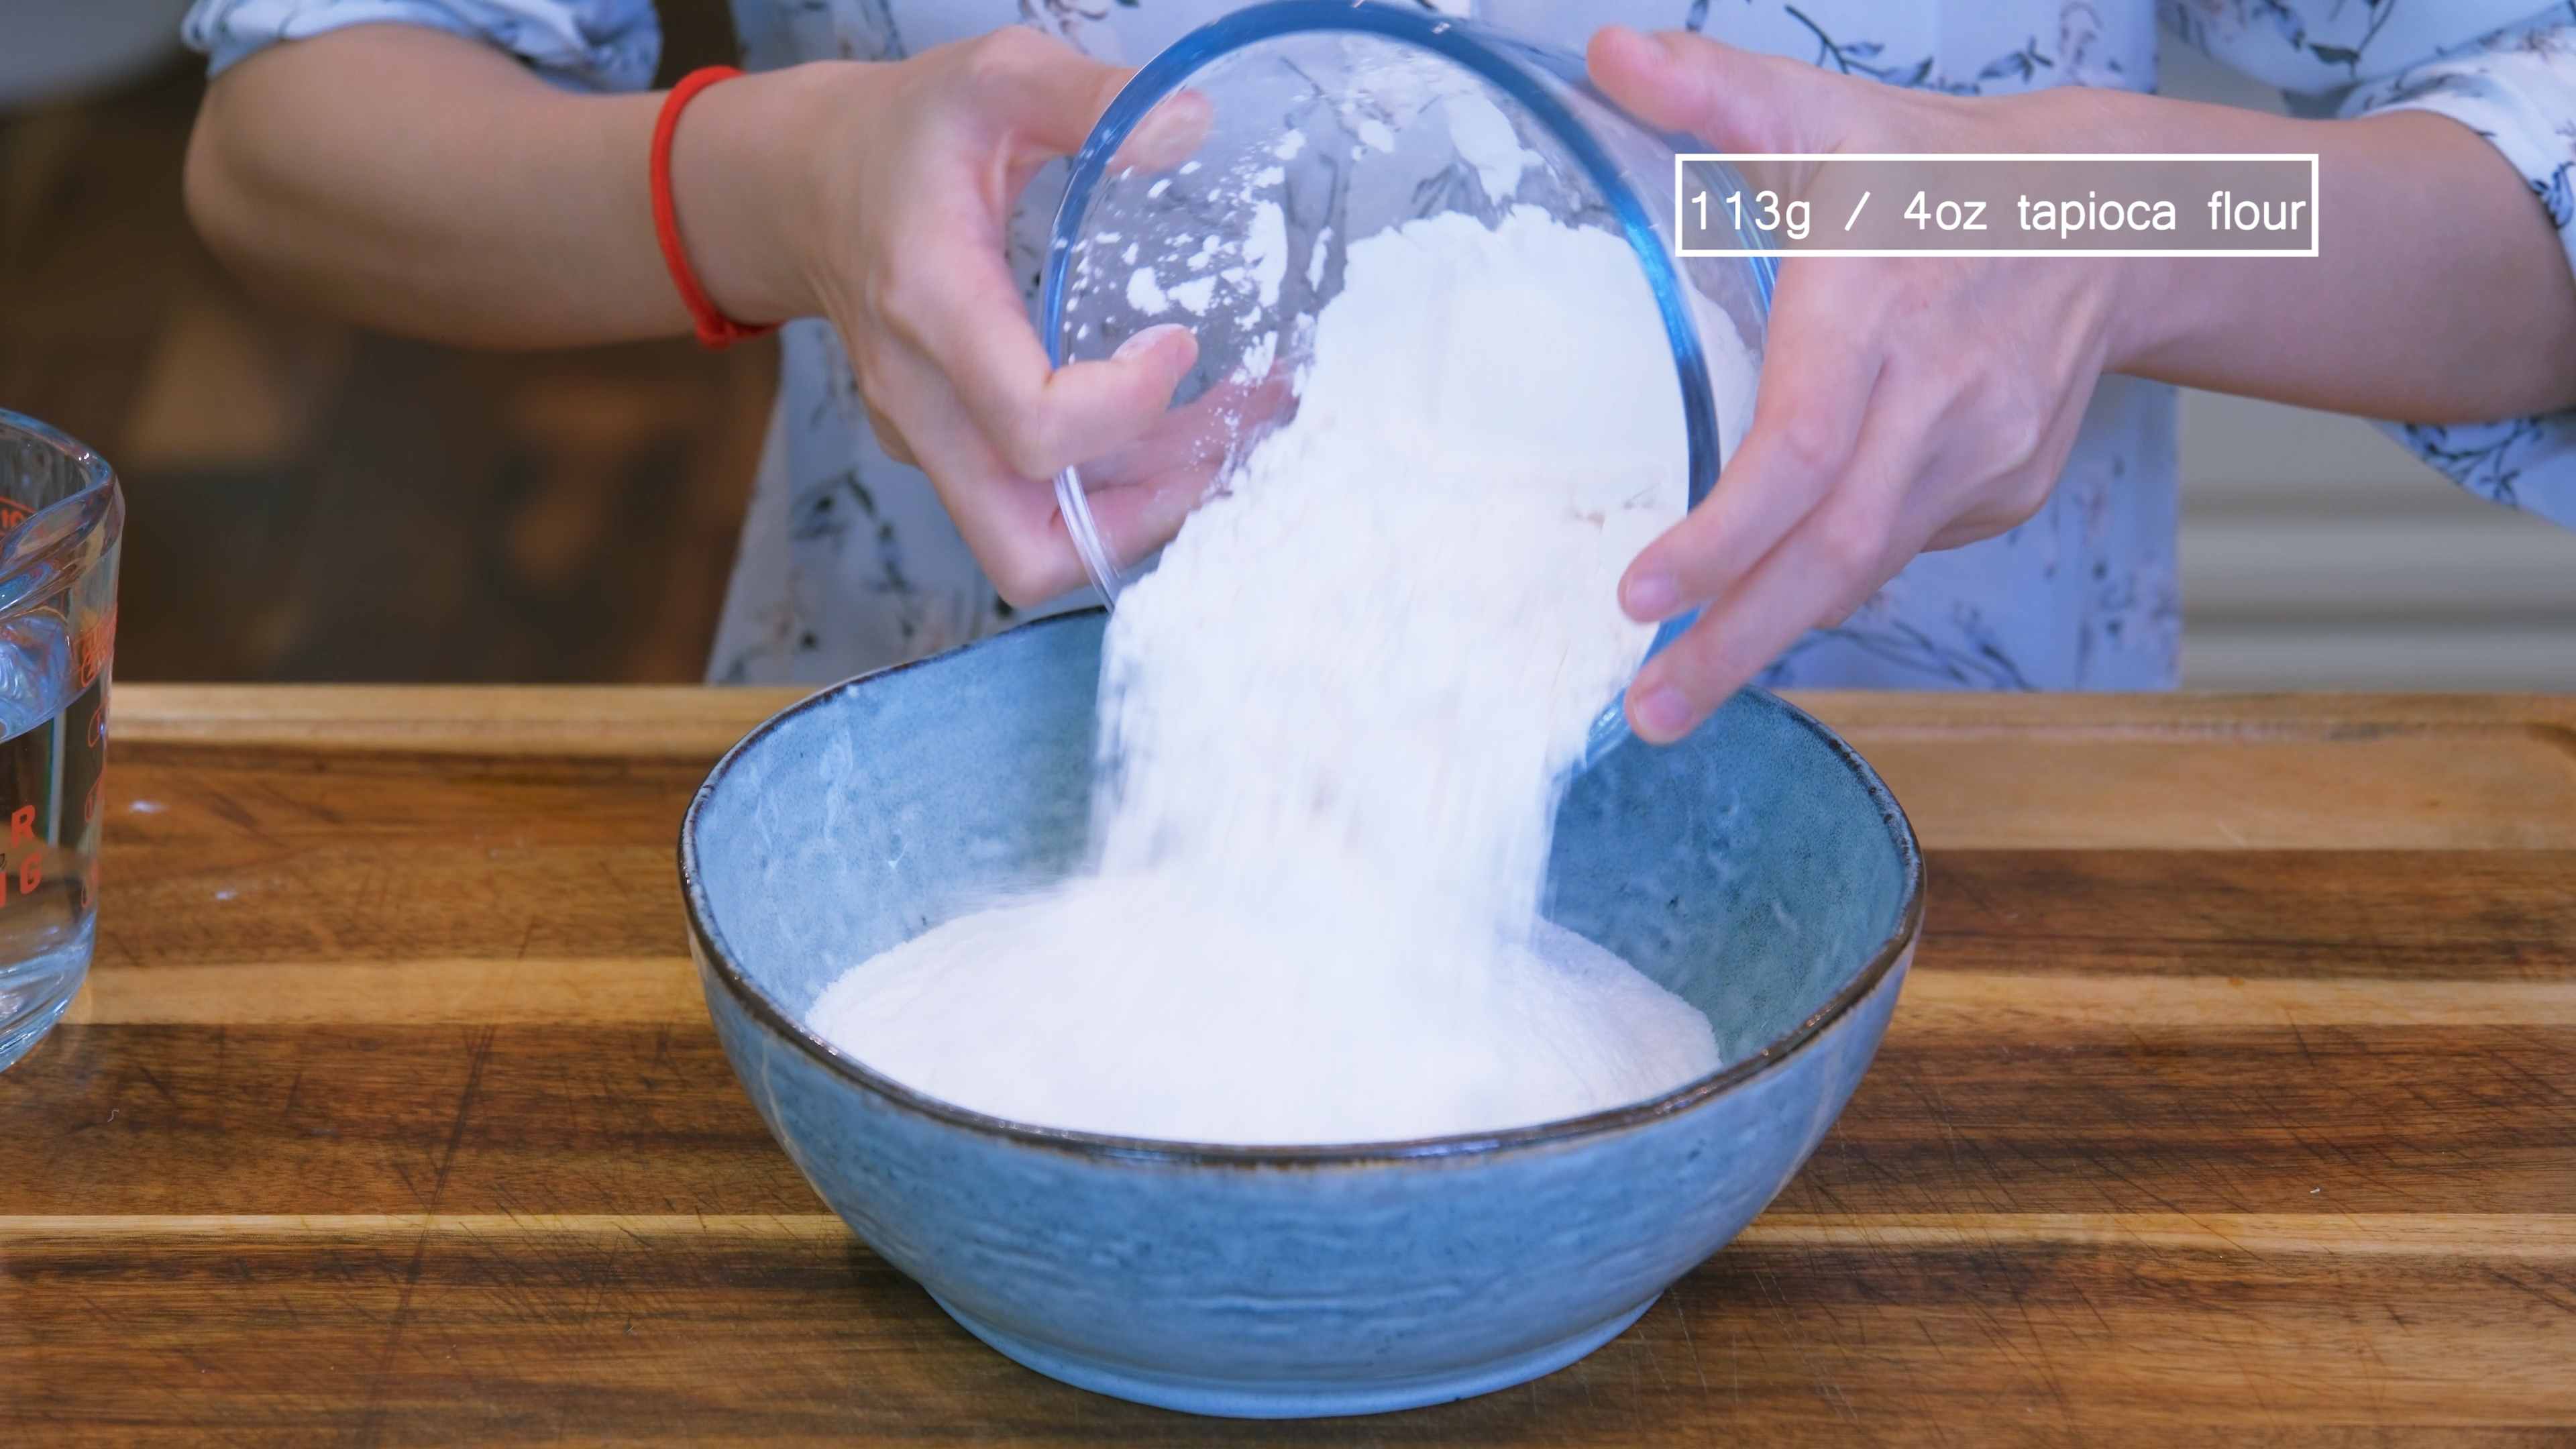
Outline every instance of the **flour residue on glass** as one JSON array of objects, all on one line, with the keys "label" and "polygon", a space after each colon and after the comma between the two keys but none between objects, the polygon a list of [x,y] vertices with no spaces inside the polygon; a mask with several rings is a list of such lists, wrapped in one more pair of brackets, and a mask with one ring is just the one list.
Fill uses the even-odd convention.
[{"label": "flour residue on glass", "polygon": [[962,1107],[1033,1124],[1165,1140],[1256,1144],[1368,1142],[1503,1129],[1581,1115],[1659,1095],[1716,1068],[1709,1021],[1607,951],[1543,920],[1540,899],[1556,802],[1594,714],[1633,672],[1650,636],[1616,607],[1616,579],[1641,546],[1682,515],[1687,453],[1669,346],[1643,274],[1623,237],[1521,206],[1492,226],[1452,211],[1351,243],[1343,286],[1318,317],[1293,419],[1264,437],[1118,605],[1104,644],[1092,869],[1065,884],[953,920],[846,972],[811,1009],[815,1029],[882,1073]]}]

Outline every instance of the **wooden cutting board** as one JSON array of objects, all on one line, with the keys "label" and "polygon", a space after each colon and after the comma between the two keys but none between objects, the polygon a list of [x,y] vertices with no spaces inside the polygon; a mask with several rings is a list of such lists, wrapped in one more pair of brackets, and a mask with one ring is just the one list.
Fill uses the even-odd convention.
[{"label": "wooden cutting board", "polygon": [[2446,697],[1806,697],[1884,771],[1930,850],[1930,919],[1920,958],[1876,1065],[1832,1135],[1768,1213],[1600,1353],[1545,1380],[1482,1400],[1370,1419],[1264,1425],[1186,1418],[1058,1386],[985,1350],[829,1216],[767,1136],[716,1047],[686,958],[672,853],[681,809],[715,754],[789,694],[693,690],[134,687],[117,692],[103,914],[92,984],[61,1031],[0,1080],[0,1439],[10,1443],[814,1442],[1672,1444],[1822,1439],[2183,1443],[2219,1438],[2347,1442],[2402,1428],[2520,1444],[2576,1434],[2576,699]]}]

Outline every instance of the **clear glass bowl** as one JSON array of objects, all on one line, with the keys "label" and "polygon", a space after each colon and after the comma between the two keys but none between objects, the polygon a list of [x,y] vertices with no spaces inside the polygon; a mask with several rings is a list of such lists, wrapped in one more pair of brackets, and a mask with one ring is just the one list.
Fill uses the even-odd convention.
[{"label": "clear glass bowl", "polygon": [[85,978],[94,940],[107,733],[123,508],[115,475],[101,458],[67,436],[35,420],[0,410],[0,817],[7,831],[0,839],[0,1071],[17,1061],[57,1023]]},{"label": "clear glass bowl", "polygon": [[[1740,183],[1723,165],[1677,159],[1705,146],[1642,126],[1590,85],[1581,58],[1479,24],[1363,0],[1281,0],[1240,10],[1183,38],[1146,65],[1113,102],[1073,162],[1045,270],[1041,331],[1055,365],[1104,358],[1144,329],[1178,321],[1197,335],[1200,357],[1155,433],[1122,454],[1131,462],[1066,470],[1056,481],[1060,509],[1093,583],[1113,607],[1122,588],[1151,566],[1152,556],[1120,557],[1097,526],[1085,488],[1117,485],[1116,471],[1185,471],[1214,486],[1263,434],[1293,410],[1293,384],[1319,310],[1339,292],[1348,246],[1404,222],[1456,210],[1492,226],[1513,206],[1540,206],[1562,224],[1608,230],[1627,240],[1652,288],[1682,394],[1691,505],[1703,500],[1748,421],[1775,273],[1770,260],[1677,257],[1678,186],[1725,194]],[[1151,112],[1184,92],[1205,110],[1206,134],[1186,156],[1158,155],[1148,167],[1119,154]],[[1616,700],[1595,726],[1585,764],[1627,736]],[[1655,636],[1659,649],[1686,623],[1675,620]]]}]

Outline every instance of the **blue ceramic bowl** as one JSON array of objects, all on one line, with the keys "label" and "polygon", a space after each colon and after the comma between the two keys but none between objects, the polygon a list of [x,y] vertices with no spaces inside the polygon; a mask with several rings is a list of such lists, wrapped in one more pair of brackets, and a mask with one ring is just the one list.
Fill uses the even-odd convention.
[{"label": "blue ceramic bowl", "polygon": [[1084,857],[1102,616],[1098,611],[1039,622],[968,648],[824,690],[772,719],[728,753],[693,800],[679,854],[694,949],[718,1036],[760,1113],[816,1190],[874,1250],[923,1284],[967,1330],[1029,1368],[1099,1392],[1198,1413],[1269,1417],[1364,1413],[1469,1397],[1554,1371],[1618,1334],[1670,1283],[1732,1238],[1788,1181],[1846,1102],[1881,1039],[1921,925],[1922,870],[1911,826],[1865,762],[1803,712],[1749,689],[1681,746],[1620,751],[1576,781],[1561,811],[1550,878],[1550,916],[1618,953],[1709,1015],[1727,1067],[1663,1097],[1611,1112],[1495,1134],[1381,1144],[1252,1149],[1111,1138],[989,1118],[916,1093],[820,1040],[803,1015],[836,974],[1003,887],[1062,875]]}]

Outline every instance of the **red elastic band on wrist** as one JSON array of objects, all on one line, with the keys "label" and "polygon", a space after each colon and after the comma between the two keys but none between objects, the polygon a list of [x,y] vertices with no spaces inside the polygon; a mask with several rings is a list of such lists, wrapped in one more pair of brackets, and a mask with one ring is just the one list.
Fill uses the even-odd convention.
[{"label": "red elastic band on wrist", "polygon": [[776,324],[753,326],[737,322],[718,309],[702,288],[688,259],[679,232],[670,174],[671,151],[680,114],[693,98],[713,84],[742,75],[739,69],[728,66],[703,67],[682,78],[664,97],[653,135],[650,156],[651,202],[658,241],[676,289],[694,320],[697,341],[715,351],[774,330]]}]

